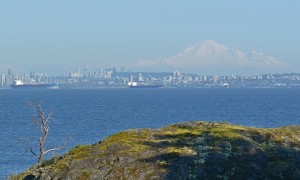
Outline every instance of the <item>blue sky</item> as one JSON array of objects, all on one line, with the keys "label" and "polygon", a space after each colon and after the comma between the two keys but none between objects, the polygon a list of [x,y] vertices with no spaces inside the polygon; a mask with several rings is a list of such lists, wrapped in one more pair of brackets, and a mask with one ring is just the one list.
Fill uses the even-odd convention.
[{"label": "blue sky", "polygon": [[281,59],[294,67],[293,72],[299,72],[300,68],[300,25],[299,21],[300,13],[300,1],[296,0],[285,1],[281,0],[253,0],[249,1],[243,0],[211,0],[207,1],[193,0],[186,1],[172,0],[154,0],[150,1],[133,0],[129,1],[113,0],[107,1],[91,0],[87,1],[67,0],[36,1],[31,0],[23,1],[10,0],[0,2],[0,71],[4,74],[6,67],[12,67],[18,71],[41,71],[49,73],[60,73],[74,69],[78,66],[101,64],[106,65],[114,65],[129,64],[142,59],[150,60],[173,55],[186,47],[199,41],[211,39],[230,47],[237,47],[244,51],[256,50]]}]

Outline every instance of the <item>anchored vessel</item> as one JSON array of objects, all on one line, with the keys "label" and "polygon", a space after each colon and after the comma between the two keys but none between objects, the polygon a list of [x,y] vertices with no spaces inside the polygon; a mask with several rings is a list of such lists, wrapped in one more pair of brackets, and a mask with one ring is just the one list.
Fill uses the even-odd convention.
[{"label": "anchored vessel", "polygon": [[129,88],[161,88],[164,86],[161,84],[139,84],[136,82],[129,82],[128,85]]},{"label": "anchored vessel", "polygon": [[25,84],[20,80],[15,80],[13,84],[11,84],[11,87],[14,89],[59,89],[59,86],[56,84]]}]

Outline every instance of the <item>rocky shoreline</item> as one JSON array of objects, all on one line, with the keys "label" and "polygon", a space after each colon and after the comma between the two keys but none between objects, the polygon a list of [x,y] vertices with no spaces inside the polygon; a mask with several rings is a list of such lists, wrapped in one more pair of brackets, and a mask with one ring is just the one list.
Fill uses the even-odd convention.
[{"label": "rocky shoreline", "polygon": [[259,128],[240,126],[225,123],[207,122],[197,121],[195,122],[186,122],[168,126],[158,129],[138,129],[121,132],[111,136],[95,144],[78,146],[62,156],[54,157],[50,160],[44,161],[42,167],[34,166],[26,171],[18,175],[10,177],[10,179],[39,179],[43,180],[58,179],[165,179],[300,179],[300,126],[289,126],[277,128]]}]

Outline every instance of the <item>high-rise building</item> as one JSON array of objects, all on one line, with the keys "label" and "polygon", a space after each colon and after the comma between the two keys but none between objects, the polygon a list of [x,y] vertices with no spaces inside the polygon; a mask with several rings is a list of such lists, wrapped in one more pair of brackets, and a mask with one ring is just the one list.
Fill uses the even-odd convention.
[{"label": "high-rise building", "polygon": [[8,69],[8,74],[6,75],[10,76],[13,76],[14,75],[12,69]]},{"label": "high-rise building", "polygon": [[23,82],[26,83],[30,83],[31,79],[29,74],[24,74]]},{"label": "high-rise building", "polygon": [[35,72],[30,72],[30,78],[35,79],[36,77],[36,76]]},{"label": "high-rise building", "polygon": [[85,68],[84,67],[83,77],[86,78],[88,77],[88,70]]},{"label": "high-rise building", "polygon": [[114,74],[117,73],[117,70],[114,66],[112,69],[112,73]]},{"label": "high-rise building", "polygon": [[129,77],[129,82],[134,82],[133,76],[132,73]]},{"label": "high-rise building", "polygon": [[121,69],[121,72],[126,72],[126,67],[123,65]]},{"label": "high-rise building", "polygon": [[178,71],[176,69],[173,73],[173,79],[176,79],[180,77],[181,75],[182,74]]},{"label": "high-rise building", "polygon": [[107,69],[106,74],[106,78],[112,78],[112,71],[109,69]]},{"label": "high-rise building", "polygon": [[143,77],[141,73],[139,73],[138,78],[139,83],[140,82],[144,81]]},{"label": "high-rise building", "polygon": [[100,68],[99,71],[99,75],[102,79],[104,73],[102,68]]},{"label": "high-rise building", "polygon": [[6,83],[7,85],[13,83],[15,77],[13,72],[12,69],[8,69],[8,71],[6,79]]},{"label": "high-rise building", "polygon": [[1,87],[4,87],[5,85],[5,80],[6,78],[4,74],[2,74],[1,77]]}]

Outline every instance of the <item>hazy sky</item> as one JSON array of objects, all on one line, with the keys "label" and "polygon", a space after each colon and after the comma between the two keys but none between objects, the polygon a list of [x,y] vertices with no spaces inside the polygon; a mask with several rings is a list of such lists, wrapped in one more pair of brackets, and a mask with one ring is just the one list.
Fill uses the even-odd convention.
[{"label": "hazy sky", "polygon": [[180,0],[132,0],[128,1],[120,0],[101,1],[97,0],[53,0],[49,1],[17,0],[0,1],[0,72],[5,73],[8,66],[22,72],[33,70],[51,73],[60,73],[64,71],[75,70],[77,66],[102,64],[106,65],[123,64],[127,65],[142,59],[155,59],[172,55],[190,45],[203,40],[211,39],[230,47],[237,47],[244,51],[257,50],[278,58],[293,66],[295,72],[300,72],[300,25],[299,21],[300,15],[300,0],[285,1],[281,0],[253,0],[249,1],[237,0],[209,0],[205,1],[197,0],[190,0],[186,1]]}]

